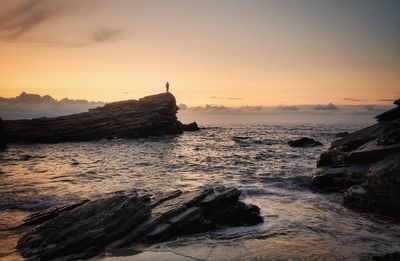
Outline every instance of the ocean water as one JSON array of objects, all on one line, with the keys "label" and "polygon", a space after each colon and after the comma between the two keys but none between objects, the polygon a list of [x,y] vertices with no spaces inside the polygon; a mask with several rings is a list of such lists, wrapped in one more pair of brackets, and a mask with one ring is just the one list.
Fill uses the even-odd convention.
[{"label": "ocean water", "polygon": [[[94,198],[106,193],[125,189],[138,188],[148,191],[168,191],[178,189],[186,191],[210,185],[237,186],[242,192],[242,200],[259,206],[265,222],[257,226],[230,228],[183,238],[149,247],[145,253],[160,252],[172,253],[189,260],[273,260],[277,259],[354,260],[367,253],[382,253],[400,251],[400,224],[384,217],[357,212],[343,206],[341,194],[321,194],[310,188],[310,174],[320,153],[328,148],[336,132],[351,131],[364,127],[366,123],[319,123],[315,124],[228,124],[212,125],[198,132],[190,132],[178,135],[128,140],[119,139],[108,141],[31,145],[25,144],[11,145],[9,149],[0,153],[0,259],[20,259],[14,248],[19,235],[7,229],[17,225],[29,214],[49,207],[73,202],[83,198]],[[292,148],[285,144],[288,140],[304,136],[314,138],[322,142],[325,146],[310,148]],[[143,260],[143,255],[138,255],[137,260]],[[136,260],[134,255],[127,260]]]}]

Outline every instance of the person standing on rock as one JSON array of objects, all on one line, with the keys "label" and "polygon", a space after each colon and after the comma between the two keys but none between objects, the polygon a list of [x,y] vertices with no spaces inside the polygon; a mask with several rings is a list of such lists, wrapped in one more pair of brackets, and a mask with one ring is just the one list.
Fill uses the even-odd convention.
[{"label": "person standing on rock", "polygon": [[169,90],[169,82],[167,80],[166,87],[166,91],[168,94]]}]

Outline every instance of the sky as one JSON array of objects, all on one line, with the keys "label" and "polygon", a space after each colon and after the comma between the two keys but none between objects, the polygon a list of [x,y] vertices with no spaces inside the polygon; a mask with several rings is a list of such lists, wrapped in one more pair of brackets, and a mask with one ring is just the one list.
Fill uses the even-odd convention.
[{"label": "sky", "polygon": [[15,97],[24,91],[44,95],[48,94],[57,99],[68,98],[107,102],[136,98],[165,91],[165,81],[170,81],[170,89],[179,102],[192,106],[199,106],[208,104],[229,106],[260,105],[267,106],[321,104],[351,105],[364,104],[389,104],[400,95],[400,0],[335,0],[201,0],[142,0],[1,0],[0,8],[0,97]]}]

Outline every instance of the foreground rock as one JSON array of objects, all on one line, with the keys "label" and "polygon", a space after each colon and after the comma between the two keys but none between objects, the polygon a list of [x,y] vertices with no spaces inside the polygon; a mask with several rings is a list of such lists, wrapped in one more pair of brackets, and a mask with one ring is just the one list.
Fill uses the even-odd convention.
[{"label": "foreground rock", "polygon": [[34,142],[47,143],[77,141],[87,141],[103,139],[120,138],[130,138],[172,134],[179,134],[183,132],[183,126],[177,119],[176,114],[178,109],[175,98],[171,93],[164,93],[145,97],[138,100],[130,100],[111,103],[107,104],[103,107],[92,109],[88,112],[58,117],[52,118],[48,118],[44,117],[30,120],[11,120],[3,121],[4,133],[0,132],[0,142],[4,140],[6,136],[9,143],[18,142]]},{"label": "foreground rock", "polygon": [[322,190],[329,191],[340,191],[344,192],[344,202],[346,205],[369,211],[392,216],[400,217],[400,114],[398,114],[399,107],[377,116],[379,123],[347,135],[341,139],[334,141],[328,151],[321,154],[317,163],[317,168],[312,173],[312,181],[315,187]]},{"label": "foreground rock", "polygon": [[296,140],[290,141],[287,143],[292,147],[312,147],[324,145],[322,143],[313,139],[306,137],[301,138]]},{"label": "foreground rock", "polygon": [[46,260],[53,259],[72,260],[88,258],[96,255],[106,250],[111,250],[128,246],[147,245],[172,239],[182,236],[194,234],[231,226],[238,226],[253,225],[263,222],[259,208],[239,201],[240,191],[234,188],[217,187],[186,193],[175,191],[167,194],[152,196],[139,194],[135,192],[124,192],[116,193],[107,197],[91,201],[83,201],[73,205],[52,209],[38,213],[28,218],[21,228],[29,230],[18,242],[17,248],[24,258],[36,260]]}]

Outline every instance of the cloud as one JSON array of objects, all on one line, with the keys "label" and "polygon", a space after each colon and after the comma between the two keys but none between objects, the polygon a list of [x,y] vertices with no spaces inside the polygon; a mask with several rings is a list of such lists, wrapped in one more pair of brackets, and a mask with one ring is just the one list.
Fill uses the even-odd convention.
[{"label": "cloud", "polygon": [[57,9],[47,4],[48,2],[44,0],[30,0],[28,1],[24,1],[20,4],[0,15],[0,31],[5,38],[9,40],[15,40],[35,28],[42,23],[55,15],[60,12],[61,9]]},{"label": "cloud", "polygon": [[297,106],[287,106],[281,105],[277,107],[278,110],[287,111],[298,111],[300,108]]},{"label": "cloud", "polygon": [[44,45],[49,46],[56,46],[68,48],[76,48],[87,47],[95,44],[109,42],[116,40],[123,35],[124,29],[120,28],[103,27],[99,27],[84,37],[78,40],[66,41],[55,41],[49,42]]},{"label": "cloud", "polygon": [[90,26],[93,28],[84,28],[84,23],[81,27],[83,32],[88,32],[90,33],[75,32],[75,36],[62,35],[55,33],[47,36],[38,34],[33,37],[23,37],[28,33],[43,24],[53,22],[52,19],[71,14],[81,8],[88,8],[92,9],[101,5],[91,5],[87,3],[82,3],[82,1],[72,1],[34,0],[10,1],[4,0],[8,7],[0,9],[0,39],[8,41],[28,42],[43,47],[57,47],[74,48],[85,47],[100,43],[110,42],[119,39],[125,30],[121,28],[106,26]]},{"label": "cloud", "polygon": [[57,100],[48,95],[41,96],[37,94],[29,94],[24,92],[14,98],[4,98],[0,97],[0,116],[4,119],[13,119],[34,118],[47,116],[51,117],[76,113],[88,111],[88,109],[105,105],[101,102],[94,102],[78,99],[71,99],[65,98],[61,100]]},{"label": "cloud", "polygon": [[314,110],[319,111],[334,110],[338,110],[338,107],[332,103],[330,103],[326,105],[316,105],[311,108]]},{"label": "cloud", "polygon": [[381,100],[377,100],[380,102],[394,102],[394,99],[379,99]]},{"label": "cloud", "polygon": [[210,96],[209,99],[213,99],[224,100],[243,100],[243,98],[237,97],[224,97]]},{"label": "cloud", "polygon": [[354,98],[343,98],[343,100],[357,102],[361,101],[365,101],[365,100]]},{"label": "cloud", "polygon": [[224,105],[210,105],[208,104],[204,106],[199,106],[187,108],[193,111],[225,111],[229,110],[229,107],[225,107]]},{"label": "cloud", "polygon": [[115,28],[101,27],[103,28],[98,28],[97,30],[93,32],[92,39],[95,42],[102,42],[111,41],[115,39],[122,34],[123,30],[124,29]]}]

